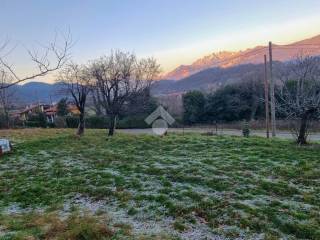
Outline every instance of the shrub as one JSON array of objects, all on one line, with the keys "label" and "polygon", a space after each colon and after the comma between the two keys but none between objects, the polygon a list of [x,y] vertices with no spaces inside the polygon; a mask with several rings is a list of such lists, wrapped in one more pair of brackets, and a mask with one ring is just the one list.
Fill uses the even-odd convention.
[{"label": "shrub", "polygon": [[36,128],[40,127],[40,125],[38,121],[26,121],[25,126],[31,128]]},{"label": "shrub", "polygon": [[244,121],[243,126],[242,132],[244,137],[249,137],[250,135],[250,130],[248,121]]},{"label": "shrub", "polygon": [[130,117],[126,117],[118,121],[117,128],[124,129],[129,128],[147,128],[149,127],[147,123],[144,121],[145,117],[145,116],[134,116]]},{"label": "shrub", "polygon": [[107,127],[108,125],[108,119],[104,116],[91,116],[87,118],[86,119],[86,127],[88,128],[92,128],[103,129]]},{"label": "shrub", "polygon": [[47,122],[46,115],[43,113],[36,113],[38,114],[33,114],[28,117],[28,119],[25,124],[27,128],[28,127],[39,127],[46,128],[47,126]]},{"label": "shrub", "polygon": [[24,121],[23,121],[18,118],[14,118],[12,119],[11,120],[11,126],[15,127],[13,128],[20,127],[24,127],[25,126]]},{"label": "shrub", "polygon": [[184,109],[183,118],[184,123],[189,124],[198,123],[203,121],[204,111],[204,107],[206,103],[206,99],[203,93],[199,91],[191,91],[183,95],[183,105]]},{"label": "shrub", "polygon": [[51,122],[46,125],[50,128],[55,128],[55,126],[56,128],[55,123],[51,123]]},{"label": "shrub", "polygon": [[8,124],[6,118],[4,114],[0,114],[0,128],[5,128],[9,126],[7,126]]},{"label": "shrub", "polygon": [[[99,129],[103,129],[107,127],[108,125],[108,120],[106,117],[102,116],[90,116],[85,118],[85,127],[88,128]],[[79,123],[79,117],[77,116],[69,116],[65,118],[66,126],[68,128],[77,128]]]},{"label": "shrub", "polygon": [[68,113],[67,98],[63,98],[58,102],[57,107],[57,115],[60,116],[66,116]]},{"label": "shrub", "polygon": [[[133,116],[129,117],[125,117],[119,120],[117,120],[117,123],[116,128],[120,129],[141,128],[147,128],[149,127],[147,123],[143,120],[147,117],[145,116]],[[90,116],[85,119],[85,126],[86,128],[97,129],[104,129],[109,127],[109,118],[105,116]],[[76,116],[70,116],[66,117],[56,117],[55,119],[54,126],[58,128],[65,128],[63,127],[72,128],[77,128],[79,123],[79,118]]]},{"label": "shrub", "polygon": [[60,128],[65,128],[67,126],[65,117],[57,117],[54,119],[54,123],[55,127]]},{"label": "shrub", "polygon": [[45,114],[43,113],[38,113],[38,117],[39,125],[40,127],[45,128],[47,127],[47,119]]},{"label": "shrub", "polygon": [[69,128],[77,128],[79,124],[79,118],[75,116],[69,116],[65,118],[66,127]]}]

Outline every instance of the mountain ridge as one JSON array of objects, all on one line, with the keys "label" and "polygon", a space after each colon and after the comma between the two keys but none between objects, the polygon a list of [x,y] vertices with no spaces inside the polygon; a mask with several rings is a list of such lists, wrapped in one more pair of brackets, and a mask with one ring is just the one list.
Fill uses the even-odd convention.
[{"label": "mountain ridge", "polygon": [[[263,55],[268,53],[268,48],[263,46],[258,46],[251,48],[247,48],[246,50],[234,51],[221,51],[212,53],[196,60],[192,64],[188,65],[181,65],[176,68],[172,71],[162,76],[162,79],[175,80],[180,80],[187,77],[206,69],[215,67],[219,67],[223,68],[230,67],[243,64],[247,64],[251,63],[255,64],[259,64],[263,62]],[[285,45],[281,45],[273,44],[273,59],[276,61],[286,61],[290,60],[294,58],[300,54],[306,54],[314,56],[316,55],[320,55],[320,35],[316,36]]]},{"label": "mountain ridge", "polygon": [[15,100],[16,98],[15,103],[18,105],[23,105],[40,102],[47,103],[49,103],[56,102],[64,96],[60,94],[61,87],[59,83],[51,83],[53,84],[42,82],[33,81],[20,85],[16,85],[12,86],[12,90],[14,94]]},{"label": "mountain ridge", "polygon": [[[254,76],[262,72],[263,55],[268,53],[266,47],[260,46],[256,47],[237,52],[227,51],[222,51],[217,53],[213,53],[195,61],[192,66],[194,73],[190,74],[190,65],[182,65],[177,68],[184,73],[183,78],[178,80],[174,79],[157,80],[152,90],[153,95],[170,94],[180,94],[184,92],[196,89],[206,91],[214,90],[226,84],[237,82],[249,75]],[[31,82],[21,85],[14,86],[16,93],[17,99],[21,105],[28,104],[41,101],[47,103],[55,102],[63,97],[59,92],[60,87],[58,83]],[[314,37],[286,45],[274,45],[273,54],[275,62],[283,62],[294,58],[303,50],[311,55],[316,55],[320,56],[320,35]],[[256,54],[246,57],[247,53],[254,51]],[[223,63],[219,65],[213,65],[218,61]],[[232,61],[226,61],[226,59],[234,58]],[[289,51],[293,46],[295,51]]]}]

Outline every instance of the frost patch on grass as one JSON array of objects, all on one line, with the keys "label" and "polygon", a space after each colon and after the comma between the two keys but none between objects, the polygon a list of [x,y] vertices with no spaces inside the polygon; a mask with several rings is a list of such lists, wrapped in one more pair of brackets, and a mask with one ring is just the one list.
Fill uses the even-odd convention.
[{"label": "frost patch on grass", "polygon": [[49,154],[47,151],[43,150],[40,150],[38,153],[38,154],[43,156],[44,157],[51,157],[52,155],[53,154]]},{"label": "frost patch on grass", "polygon": [[257,138],[210,137],[188,134],[181,136],[170,134],[163,138],[147,136],[129,136],[120,134],[105,142],[105,132],[98,130],[88,130],[83,138],[75,140],[73,131],[49,130],[35,130],[36,136],[31,136],[29,131],[20,130],[12,133],[25,141],[18,145],[14,154],[5,156],[0,160],[0,187],[2,194],[0,210],[6,209],[7,213],[18,214],[33,210],[23,209],[18,206],[36,208],[41,205],[48,211],[56,211],[61,208],[61,216],[74,213],[91,213],[98,216],[110,215],[114,223],[121,222],[132,225],[134,233],[158,234],[164,232],[185,239],[220,239],[216,234],[234,239],[240,237],[251,239],[261,233],[265,234],[266,239],[302,239],[318,239],[319,220],[319,162],[320,148],[298,148],[288,142],[275,140],[271,141]]},{"label": "frost patch on grass", "polygon": [[94,201],[88,197],[85,197],[79,194],[77,194],[73,199],[65,201],[63,205],[63,210],[60,215],[61,217],[65,217],[69,215],[69,213],[76,209],[81,211],[84,212],[88,212],[88,211],[93,214],[95,214],[104,209],[107,204],[107,202],[103,200],[95,201]]},{"label": "frost patch on grass", "polygon": [[181,238],[179,239],[188,240],[208,239],[217,240],[225,240],[226,238],[213,233],[211,229],[207,225],[198,223],[196,224],[188,224],[188,228],[186,231],[180,232],[173,228],[174,221],[175,221],[173,217],[169,217],[161,216],[161,218],[157,217],[152,217],[143,213],[139,213],[133,216],[129,215],[127,210],[117,207],[119,205],[115,202],[108,202],[103,200],[95,201],[87,197],[81,196],[79,193],[74,199],[69,201],[65,202],[63,210],[65,215],[61,215],[64,218],[69,215],[69,214],[74,206],[79,210],[85,212],[89,212],[94,214],[98,214],[100,212],[105,213],[110,219],[113,224],[124,224],[132,226],[132,233],[135,235],[156,235],[167,234]]},{"label": "frost patch on grass", "polygon": [[10,205],[9,206],[2,209],[1,213],[5,215],[13,215],[29,213],[33,212],[36,213],[42,213],[46,210],[42,208],[35,208],[37,209],[31,208],[23,208],[19,206],[19,204],[14,203]]},{"label": "frost patch on grass", "polygon": [[212,240],[225,240],[228,238],[221,236],[220,236],[212,232],[210,228],[205,225],[189,225],[188,228],[189,229],[185,231],[180,233],[176,233],[181,239],[186,240],[197,240],[201,239]]},{"label": "frost patch on grass", "polygon": [[266,206],[272,202],[273,198],[268,196],[262,195],[261,196],[257,195],[256,195],[254,199],[248,199],[237,201],[240,203],[244,205],[248,206],[252,208],[257,208],[261,206]]},{"label": "frost patch on grass", "polygon": [[109,168],[105,169],[101,172],[109,174],[113,176],[120,176],[121,174],[120,175],[119,171],[112,169]]}]

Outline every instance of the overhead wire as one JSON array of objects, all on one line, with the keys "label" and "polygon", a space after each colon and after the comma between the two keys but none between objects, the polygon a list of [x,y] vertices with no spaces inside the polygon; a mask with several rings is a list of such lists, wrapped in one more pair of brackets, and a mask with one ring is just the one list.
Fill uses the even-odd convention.
[{"label": "overhead wire", "polygon": [[[256,55],[262,51],[268,49],[268,47],[262,47],[258,49],[254,49],[248,52],[241,54],[237,54],[239,55],[231,57],[215,62],[215,65],[219,65],[225,63],[230,62],[233,60],[244,57],[248,57]],[[320,49],[320,44],[296,44],[282,45],[278,45],[272,44],[272,47],[275,49],[279,49],[283,50],[290,49],[300,50],[303,49],[299,47],[308,46],[313,46],[313,48],[308,47],[306,50],[311,49]]]}]

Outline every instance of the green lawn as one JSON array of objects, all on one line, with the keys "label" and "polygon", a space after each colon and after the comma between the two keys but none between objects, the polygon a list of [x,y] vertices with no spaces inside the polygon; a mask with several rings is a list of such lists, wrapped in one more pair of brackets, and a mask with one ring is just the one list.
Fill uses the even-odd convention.
[{"label": "green lawn", "polygon": [[15,144],[15,152],[0,159],[0,239],[207,239],[235,239],[320,239],[320,145],[299,147],[285,140],[268,140],[261,138],[219,137],[194,134],[180,135],[170,134],[163,138],[155,136],[120,134],[106,141],[105,130],[88,130],[83,138],[79,139],[73,135],[73,131],[49,129],[43,130],[26,130],[2,131],[0,134],[13,140]]}]

